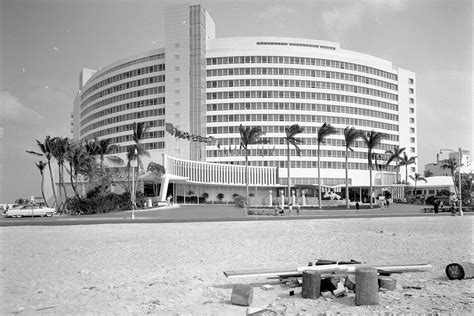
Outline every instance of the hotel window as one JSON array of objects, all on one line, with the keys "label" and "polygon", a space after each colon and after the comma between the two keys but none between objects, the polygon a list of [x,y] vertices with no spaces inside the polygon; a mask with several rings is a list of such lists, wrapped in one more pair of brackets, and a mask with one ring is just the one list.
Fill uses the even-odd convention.
[{"label": "hotel window", "polygon": [[410,94],[414,94],[414,89],[413,88],[409,88],[409,92]]},{"label": "hotel window", "polygon": [[180,113],[176,113],[175,116],[175,118],[179,118],[180,117]]},{"label": "hotel window", "polygon": [[410,104],[414,104],[414,99],[413,98],[409,98],[409,102]]},{"label": "hotel window", "polygon": [[180,106],[180,102],[178,101],[176,101],[175,104],[175,106]]},{"label": "hotel window", "polygon": [[409,113],[413,114],[414,112],[414,108],[410,108],[409,111]]},{"label": "hotel window", "polygon": [[408,84],[414,84],[414,79],[413,78],[409,78],[408,82],[410,83]]},{"label": "hotel window", "polygon": [[175,83],[179,83],[180,82],[180,78],[175,78]]},{"label": "hotel window", "polygon": [[410,140],[411,143],[414,143],[415,142],[415,138],[413,137],[411,137]]},{"label": "hotel window", "polygon": [[411,167],[411,172],[415,172],[416,171],[415,167]]},{"label": "hotel window", "polygon": [[415,133],[415,128],[411,127],[410,128],[410,133]]},{"label": "hotel window", "polygon": [[180,90],[175,90],[175,94],[180,94]]},{"label": "hotel window", "polygon": [[415,148],[414,147],[410,147],[410,151],[411,153],[415,153]]},{"label": "hotel window", "polygon": [[415,123],[415,119],[414,118],[410,118],[410,123]]},{"label": "hotel window", "polygon": [[180,59],[180,55],[175,55],[175,59],[178,59],[176,60]]},{"label": "hotel window", "polygon": [[175,43],[175,48],[179,48],[180,46],[180,44],[179,43]]},{"label": "hotel window", "polygon": [[179,66],[175,66],[175,71],[180,71],[180,67]]}]

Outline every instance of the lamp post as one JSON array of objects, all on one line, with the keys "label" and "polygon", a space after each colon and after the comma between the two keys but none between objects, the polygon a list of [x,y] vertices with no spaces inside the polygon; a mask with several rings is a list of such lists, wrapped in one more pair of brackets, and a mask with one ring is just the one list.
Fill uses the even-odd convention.
[{"label": "lamp post", "polygon": [[[462,186],[461,177],[461,163],[462,153],[461,146],[458,150],[458,164],[459,172],[458,170],[459,180],[459,212],[460,216],[463,216],[462,203],[462,191],[461,184]],[[450,151],[454,153],[456,153],[456,151],[451,149],[441,149],[440,152],[441,155],[443,151]]]}]

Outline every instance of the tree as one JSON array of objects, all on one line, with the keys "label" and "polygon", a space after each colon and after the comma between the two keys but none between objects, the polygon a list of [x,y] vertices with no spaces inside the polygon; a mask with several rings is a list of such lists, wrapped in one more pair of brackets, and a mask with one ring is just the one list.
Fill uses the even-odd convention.
[{"label": "tree", "polygon": [[372,173],[374,154],[373,150],[378,146],[384,137],[384,134],[379,132],[375,132],[373,130],[366,134],[368,135],[362,134],[362,137],[367,147],[368,151],[368,165],[369,171],[370,189],[369,194],[370,204],[370,208],[373,208],[372,193],[373,195],[372,188]]},{"label": "tree", "polygon": [[458,185],[456,185],[457,181],[456,182],[455,172],[457,168],[457,162],[455,158],[448,158],[450,159],[443,160],[440,167],[444,170],[449,169],[453,182],[456,194],[459,195],[458,189]]},{"label": "tree", "polygon": [[59,196],[59,211],[62,211],[63,203],[66,201],[63,201],[63,193],[66,200],[67,194],[64,183],[64,163],[66,159],[66,154],[69,150],[70,142],[69,138],[58,137],[54,137],[52,141],[51,148],[51,153],[56,160],[58,167]]},{"label": "tree", "polygon": [[408,183],[408,166],[416,163],[416,160],[417,156],[408,157],[406,153],[407,152],[403,152],[403,155],[400,160],[399,165],[400,166],[405,166],[406,175],[405,182]]},{"label": "tree", "polygon": [[243,215],[248,215],[248,209],[249,205],[248,201],[249,191],[249,178],[248,163],[249,145],[266,143],[259,138],[264,135],[263,130],[259,127],[248,127],[250,126],[244,127],[241,123],[239,127],[240,135],[240,141],[241,139],[240,147],[244,149],[245,153],[245,172],[246,194],[246,206],[244,210],[245,214]]},{"label": "tree", "polygon": [[387,166],[393,161],[397,162],[396,163],[396,168],[395,166],[396,172],[396,181],[398,184],[399,174],[399,168],[400,168],[399,164],[401,159],[402,159],[402,155],[405,151],[405,147],[401,148],[400,148],[397,146],[395,146],[393,151],[389,150],[390,151],[386,151],[386,154],[390,154],[390,156],[388,160],[387,161],[386,166]]},{"label": "tree", "polygon": [[80,175],[89,176],[92,181],[93,170],[96,170],[97,168],[95,159],[89,154],[86,148],[86,144],[82,145],[71,141],[68,152],[66,154],[66,159],[69,164],[69,169],[66,169],[70,176],[71,185],[74,191],[75,196],[79,198],[79,194],[77,188],[78,176]]},{"label": "tree", "polygon": [[362,132],[353,127],[351,127],[347,126],[344,130],[345,146],[345,183],[346,187],[345,194],[346,204],[346,208],[349,209],[350,208],[349,203],[349,196],[348,175],[348,153],[349,149],[352,153],[353,151],[352,146],[357,139],[361,137],[362,133]]},{"label": "tree", "polygon": [[41,175],[41,191],[43,199],[45,203],[46,207],[49,207],[45,197],[44,190],[44,169],[47,165],[47,163],[41,160],[37,163],[35,163],[35,164],[39,170]]},{"label": "tree", "polygon": [[57,210],[59,207],[55,188],[55,184],[53,178],[51,166],[51,160],[53,157],[51,151],[52,139],[50,136],[46,136],[45,139],[44,143],[42,143],[38,140],[36,140],[37,146],[39,147],[40,151],[40,152],[33,151],[29,150],[25,151],[28,153],[39,156],[43,156],[46,158],[49,172],[53,195],[55,202],[55,206]]},{"label": "tree", "polygon": [[123,161],[120,157],[116,156],[105,156],[111,154],[119,148],[119,146],[111,143],[112,139],[108,138],[109,139],[104,139],[96,140],[99,158],[100,158],[100,167],[102,175],[103,177],[104,175],[104,162],[105,158],[111,162],[118,165],[122,165]]},{"label": "tree", "polygon": [[411,174],[410,176],[410,180],[411,178],[414,182],[414,190],[415,200],[416,198],[417,186],[417,182],[420,181],[424,181],[425,183],[427,182],[426,178],[417,173],[416,173],[412,176]]},{"label": "tree", "polygon": [[286,136],[284,138],[287,144],[287,160],[288,168],[287,166],[288,174],[288,205],[290,205],[291,191],[291,179],[290,172],[291,168],[290,153],[290,144],[294,146],[296,151],[297,155],[301,157],[301,150],[298,145],[303,143],[303,141],[302,140],[295,137],[296,135],[304,132],[304,129],[297,124],[293,124],[293,125],[289,127],[285,127]]},{"label": "tree", "polygon": [[[129,171],[133,160],[137,160],[137,174],[135,182],[135,189],[138,184],[138,173],[141,167],[143,169],[142,157],[146,156],[149,157],[150,155],[141,142],[144,138],[145,134],[148,131],[148,127],[142,122],[137,122],[139,123],[134,122],[132,131],[133,133],[132,138],[135,144],[129,146],[127,150],[127,157],[128,161],[127,166]],[[135,173],[135,169],[133,168],[133,172]]]},{"label": "tree", "polygon": [[161,179],[162,177],[166,172],[165,168],[161,165],[157,163],[153,162],[150,162],[147,167],[147,171],[150,172],[152,172],[155,182],[154,183],[154,194],[157,195],[158,195],[157,189],[158,185],[158,179]]},{"label": "tree", "polygon": [[424,171],[424,177],[431,177],[433,176],[433,172],[429,169],[428,169]]},{"label": "tree", "polygon": [[318,130],[317,136],[318,150],[317,148],[318,160],[318,205],[319,209],[322,209],[321,200],[321,186],[320,167],[320,146],[321,144],[325,144],[326,140],[326,139],[329,135],[336,134],[337,132],[336,128],[333,127],[325,122]]}]

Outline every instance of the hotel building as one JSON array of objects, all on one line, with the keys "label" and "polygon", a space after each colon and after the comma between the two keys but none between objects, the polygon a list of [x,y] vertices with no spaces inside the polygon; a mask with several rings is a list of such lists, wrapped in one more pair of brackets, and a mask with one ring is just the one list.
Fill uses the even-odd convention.
[{"label": "hotel building", "polygon": [[[74,140],[82,141],[96,137],[109,138],[121,148],[115,153],[125,159],[127,146],[132,144],[132,127],[134,122],[143,122],[150,127],[143,142],[151,155],[144,163],[152,161],[165,165],[167,174],[162,183],[161,199],[171,192],[175,195],[186,195],[189,191],[198,196],[206,192],[214,201],[217,193],[223,193],[225,200],[231,200],[233,193],[241,194],[245,191],[244,154],[239,148],[240,140],[239,126],[260,126],[263,130],[268,144],[251,146],[249,158],[251,187],[261,198],[268,198],[269,189],[277,197],[287,184],[287,148],[284,140],[285,128],[296,123],[304,128],[304,133],[296,135],[303,140],[301,157],[291,148],[291,179],[299,197],[303,193],[311,197],[317,184],[317,130],[325,121],[337,129],[337,134],[329,136],[326,143],[321,146],[321,184],[337,192],[345,185],[345,145],[343,131],[346,126],[352,126],[365,132],[375,131],[384,133],[386,137],[375,150],[380,168],[373,171],[374,185],[388,186],[396,182],[394,166],[384,167],[388,156],[385,152],[403,146],[409,156],[417,156],[416,79],[415,73],[395,66],[389,61],[377,57],[343,49],[339,43],[309,39],[273,37],[251,37],[215,38],[215,22],[200,5],[180,5],[167,8],[165,14],[165,47],[114,62],[98,70],[83,69],[80,75],[79,91],[75,100],[72,120]],[[359,138],[349,155],[349,183],[352,188],[368,187],[369,182],[367,148]],[[166,131],[166,124],[195,136],[212,137],[216,140],[210,143],[177,137]],[[417,172],[416,165],[409,165],[408,174]]]}]

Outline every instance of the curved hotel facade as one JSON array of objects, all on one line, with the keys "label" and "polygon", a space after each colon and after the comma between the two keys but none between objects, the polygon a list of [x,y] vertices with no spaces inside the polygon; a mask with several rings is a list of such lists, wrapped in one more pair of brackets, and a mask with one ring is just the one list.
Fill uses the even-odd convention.
[{"label": "curved hotel facade", "polygon": [[[83,141],[94,137],[109,138],[121,148],[116,153],[125,158],[126,147],[132,143],[132,126],[134,122],[143,122],[150,127],[143,143],[152,156],[146,160],[164,164],[169,175],[162,184],[174,183],[175,196],[181,191],[206,192],[213,198],[218,190],[229,200],[233,192],[242,194],[245,182],[243,172],[245,157],[239,147],[240,143],[239,125],[262,127],[268,144],[252,146],[248,161],[251,167],[250,182],[259,190],[278,189],[287,186],[287,147],[284,141],[285,128],[296,123],[304,128],[304,133],[297,135],[303,140],[301,157],[291,148],[291,177],[298,194],[303,187],[308,195],[317,182],[317,129],[326,122],[337,128],[337,134],[330,136],[321,148],[321,181],[324,186],[337,191],[345,182],[345,146],[343,130],[348,125],[366,132],[373,130],[387,135],[375,151],[381,168],[373,172],[374,184],[387,186],[395,182],[394,166],[384,167],[389,155],[385,152],[398,147],[405,147],[409,156],[417,156],[416,117],[416,89],[414,73],[394,66],[390,61],[341,48],[339,43],[306,39],[271,37],[215,38],[215,25],[208,13],[200,5],[168,7],[165,16],[165,47],[115,62],[97,71],[85,69],[81,72],[78,94],[74,102],[73,125],[74,139]],[[367,187],[369,182],[367,149],[361,140],[357,140],[349,157],[349,182],[352,187]],[[180,138],[166,131],[166,124],[191,136]],[[214,142],[193,141],[193,136],[214,137]],[[416,172],[416,167],[409,166],[408,174]]]}]

